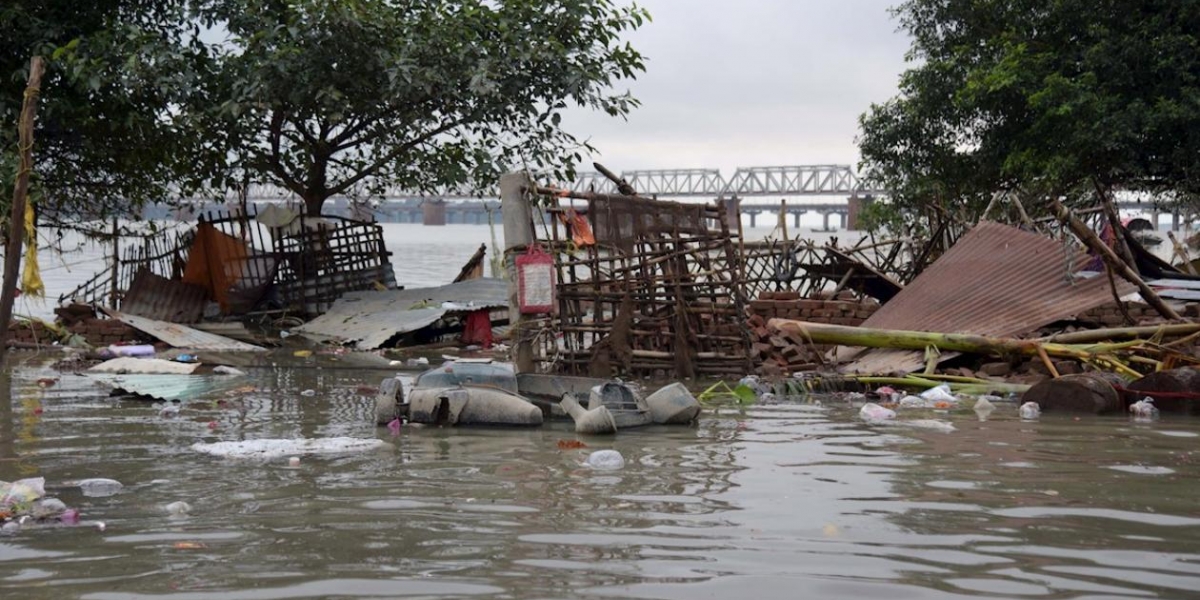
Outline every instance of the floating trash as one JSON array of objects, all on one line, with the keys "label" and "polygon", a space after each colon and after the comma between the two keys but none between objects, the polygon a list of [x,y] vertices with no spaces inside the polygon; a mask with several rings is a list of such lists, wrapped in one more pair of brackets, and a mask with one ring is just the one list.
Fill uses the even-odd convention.
[{"label": "floating trash", "polygon": [[104,478],[91,478],[78,481],[75,485],[79,487],[84,496],[93,497],[105,497],[114,495],[119,492],[123,488],[123,484],[116,480]]},{"label": "floating trash", "polygon": [[1019,407],[1019,414],[1022,419],[1029,420],[1039,419],[1040,415],[1040,406],[1035,402],[1026,402]]},{"label": "floating trash", "polygon": [[866,403],[860,410],[860,416],[864,421],[871,422],[879,422],[897,418],[894,410],[885,408],[875,403]]},{"label": "floating trash", "polygon": [[598,450],[589,455],[584,464],[592,469],[601,470],[617,470],[625,467],[625,461],[622,455],[618,451],[612,450]]},{"label": "floating trash", "polygon": [[240,441],[229,441],[210,443],[196,443],[191,446],[191,450],[204,454],[226,458],[243,458],[266,459],[308,454],[351,454],[365,452],[390,447],[389,443],[381,440],[343,437],[333,438],[299,439],[264,439]]},{"label": "floating trash", "polygon": [[1152,419],[1159,416],[1159,410],[1153,405],[1153,398],[1149,397],[1145,398],[1130,405],[1128,409],[1131,414],[1136,418],[1148,419]]},{"label": "floating trash", "polygon": [[189,503],[182,501],[175,501],[164,506],[164,510],[169,514],[175,516],[179,516],[186,515],[191,512],[192,508]]}]

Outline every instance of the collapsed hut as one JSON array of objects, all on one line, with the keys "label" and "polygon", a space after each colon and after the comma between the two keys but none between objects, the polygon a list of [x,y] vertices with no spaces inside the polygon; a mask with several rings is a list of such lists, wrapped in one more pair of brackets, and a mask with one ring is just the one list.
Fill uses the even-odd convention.
[{"label": "collapsed hut", "polygon": [[379,224],[335,216],[311,217],[274,204],[259,212],[252,208],[250,212],[219,210],[200,215],[195,227],[170,236],[145,237],[123,247],[112,265],[58,300],[106,307],[137,316],[169,322],[189,324],[229,318],[257,318],[271,321],[288,316],[305,320],[325,313],[342,294],[354,291],[396,288],[395,275]]},{"label": "collapsed hut", "polygon": [[558,203],[555,195],[539,194],[549,201],[536,243],[545,246],[554,258],[556,289],[555,313],[543,319],[537,358],[562,373],[605,377],[615,374],[630,376],[725,376],[741,374],[751,368],[748,351],[750,341],[744,327],[745,306],[742,267],[737,250],[738,234],[731,229],[722,204],[683,204],[630,196],[578,195],[582,206]]}]

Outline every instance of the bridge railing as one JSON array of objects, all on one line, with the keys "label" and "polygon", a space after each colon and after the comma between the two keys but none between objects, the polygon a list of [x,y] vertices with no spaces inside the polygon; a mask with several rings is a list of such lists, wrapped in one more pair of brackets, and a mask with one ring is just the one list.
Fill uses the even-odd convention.
[{"label": "bridge railing", "polygon": [[[775,166],[767,167],[740,167],[727,179],[718,169],[704,168],[638,170],[622,171],[620,176],[642,195],[675,198],[693,197],[710,199],[736,197],[744,198],[762,196],[885,195],[886,191],[868,188],[850,165],[824,165]],[[498,190],[445,189],[433,192],[415,192],[397,187],[390,187],[377,194],[368,194],[364,191],[348,194],[355,198],[367,197],[397,199],[437,198],[450,200],[498,198]],[[579,171],[573,181],[555,183],[560,188],[609,194],[617,193],[617,186],[598,172]],[[247,189],[247,201],[254,202],[294,200],[298,197],[288,189],[273,185],[255,184]],[[198,203],[212,198],[194,198]]]}]

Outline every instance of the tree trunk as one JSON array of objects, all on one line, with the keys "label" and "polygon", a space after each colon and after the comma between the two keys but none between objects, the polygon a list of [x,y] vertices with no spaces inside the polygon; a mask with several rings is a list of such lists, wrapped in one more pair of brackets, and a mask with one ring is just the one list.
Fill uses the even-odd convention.
[{"label": "tree trunk", "polygon": [[15,182],[4,267],[4,275],[0,297],[0,362],[2,362],[7,349],[8,329],[10,325],[24,238],[24,219],[29,179],[32,168],[32,151],[36,111],[44,65],[42,57],[36,56],[31,59],[29,77],[18,125],[19,135],[18,153],[20,165]]},{"label": "tree trunk", "polygon": [[321,195],[306,192],[303,196],[306,212],[306,216],[313,217],[317,217],[321,216],[323,206],[327,198]]}]

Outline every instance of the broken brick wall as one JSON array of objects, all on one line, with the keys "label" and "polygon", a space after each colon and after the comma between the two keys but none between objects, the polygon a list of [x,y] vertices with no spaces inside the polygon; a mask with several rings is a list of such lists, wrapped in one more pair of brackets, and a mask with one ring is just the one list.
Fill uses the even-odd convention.
[{"label": "broken brick wall", "polygon": [[124,323],[114,319],[89,319],[75,323],[68,327],[69,332],[81,335],[90,345],[97,347],[126,342],[144,342],[150,339],[144,334]]},{"label": "broken brick wall", "polygon": [[[146,336],[122,322],[117,320],[92,318],[74,323],[66,328],[69,332],[82,336],[90,345],[99,347],[121,342],[141,342],[147,340]],[[61,341],[56,333],[40,321],[22,321],[12,322],[9,328],[9,340],[22,344],[52,345]]]},{"label": "broken brick wall", "polygon": [[826,345],[812,345],[799,336],[769,331],[765,323],[774,318],[782,318],[837,325],[859,326],[880,307],[875,300],[859,301],[845,298],[839,299],[813,299],[801,298],[798,292],[776,292],[764,291],[758,298],[750,302],[748,324],[751,329],[752,346],[750,351],[758,373],[765,376],[778,376],[820,368],[824,361],[823,355],[833,347]]}]

